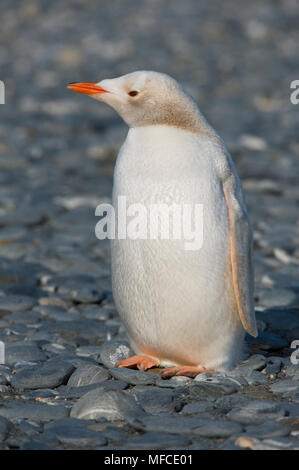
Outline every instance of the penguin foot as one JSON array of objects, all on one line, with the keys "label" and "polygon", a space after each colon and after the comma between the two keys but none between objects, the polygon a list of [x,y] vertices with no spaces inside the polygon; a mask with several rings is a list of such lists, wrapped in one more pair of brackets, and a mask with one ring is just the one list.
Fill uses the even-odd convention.
[{"label": "penguin foot", "polygon": [[146,356],[139,355],[135,355],[127,359],[120,361],[116,363],[115,367],[122,368],[133,368],[137,367],[140,370],[144,370],[142,371],[149,369],[153,367],[157,367],[161,364],[160,363],[159,361],[153,358]]},{"label": "penguin foot", "polygon": [[161,371],[161,377],[167,379],[176,376],[184,376],[192,378],[196,377],[197,375],[201,373],[207,372],[210,370],[194,366],[179,366],[175,367],[167,368]]}]

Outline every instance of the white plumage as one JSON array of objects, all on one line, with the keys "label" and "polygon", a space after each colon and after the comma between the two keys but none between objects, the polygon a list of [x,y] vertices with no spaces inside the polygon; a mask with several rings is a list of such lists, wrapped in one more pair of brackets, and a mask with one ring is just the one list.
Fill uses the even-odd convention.
[{"label": "white plumage", "polygon": [[240,182],[233,163],[223,143],[213,129],[205,120],[194,102],[184,91],[177,82],[167,75],[154,72],[136,72],[119,78],[100,82],[96,86],[103,92],[88,94],[114,107],[130,126],[127,138],[119,153],[114,174],[113,199],[116,210],[119,196],[125,196],[127,204],[141,203],[147,208],[152,204],[203,204],[203,245],[199,251],[190,251],[185,249],[183,240],[116,239],[112,241],[112,280],[115,303],[126,328],[137,357],[122,362],[119,366],[136,366],[144,369],[157,365],[175,368],[164,371],[164,376],[179,375],[195,375],[204,370],[227,370],[232,368],[240,358],[245,331],[257,335],[253,305],[253,277],[251,261],[251,249],[252,237]]}]

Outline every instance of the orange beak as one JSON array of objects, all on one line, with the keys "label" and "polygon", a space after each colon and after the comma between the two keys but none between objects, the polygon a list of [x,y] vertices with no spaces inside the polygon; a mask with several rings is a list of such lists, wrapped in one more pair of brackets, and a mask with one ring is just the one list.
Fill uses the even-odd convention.
[{"label": "orange beak", "polygon": [[87,83],[71,83],[67,85],[67,88],[77,92],[89,95],[92,95],[102,93],[107,93],[108,91],[102,88],[98,85],[95,84],[98,82],[91,82]]}]

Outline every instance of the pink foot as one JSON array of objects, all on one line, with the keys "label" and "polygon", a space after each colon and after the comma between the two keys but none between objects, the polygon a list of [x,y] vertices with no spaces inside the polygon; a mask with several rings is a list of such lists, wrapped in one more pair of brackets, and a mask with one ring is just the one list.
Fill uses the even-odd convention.
[{"label": "pink foot", "polygon": [[157,368],[160,364],[159,361],[155,359],[145,356],[140,355],[136,355],[127,359],[120,361],[116,364],[116,367],[121,368],[133,368],[137,367],[140,370],[146,370],[156,366]]},{"label": "pink foot", "polygon": [[177,366],[175,367],[167,368],[163,370],[162,370],[161,374],[162,378],[170,378],[176,376],[184,376],[192,378],[196,377],[198,374],[210,371],[210,370],[202,368],[200,368],[196,366]]}]

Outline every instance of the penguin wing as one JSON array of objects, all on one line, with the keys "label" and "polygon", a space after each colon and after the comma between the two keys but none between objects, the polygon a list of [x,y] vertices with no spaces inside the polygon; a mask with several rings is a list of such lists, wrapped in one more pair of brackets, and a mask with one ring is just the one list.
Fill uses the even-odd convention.
[{"label": "penguin wing", "polygon": [[243,195],[241,183],[237,174],[230,156],[226,155],[225,161],[222,160],[222,169],[220,177],[222,182],[223,191],[227,207],[229,220],[230,234],[229,240],[230,246],[230,257],[232,272],[232,281],[239,315],[244,328],[250,335],[256,337],[258,333],[256,323],[254,308],[253,294],[254,288],[254,279],[252,257],[252,244],[253,238],[251,226],[248,217]]}]

